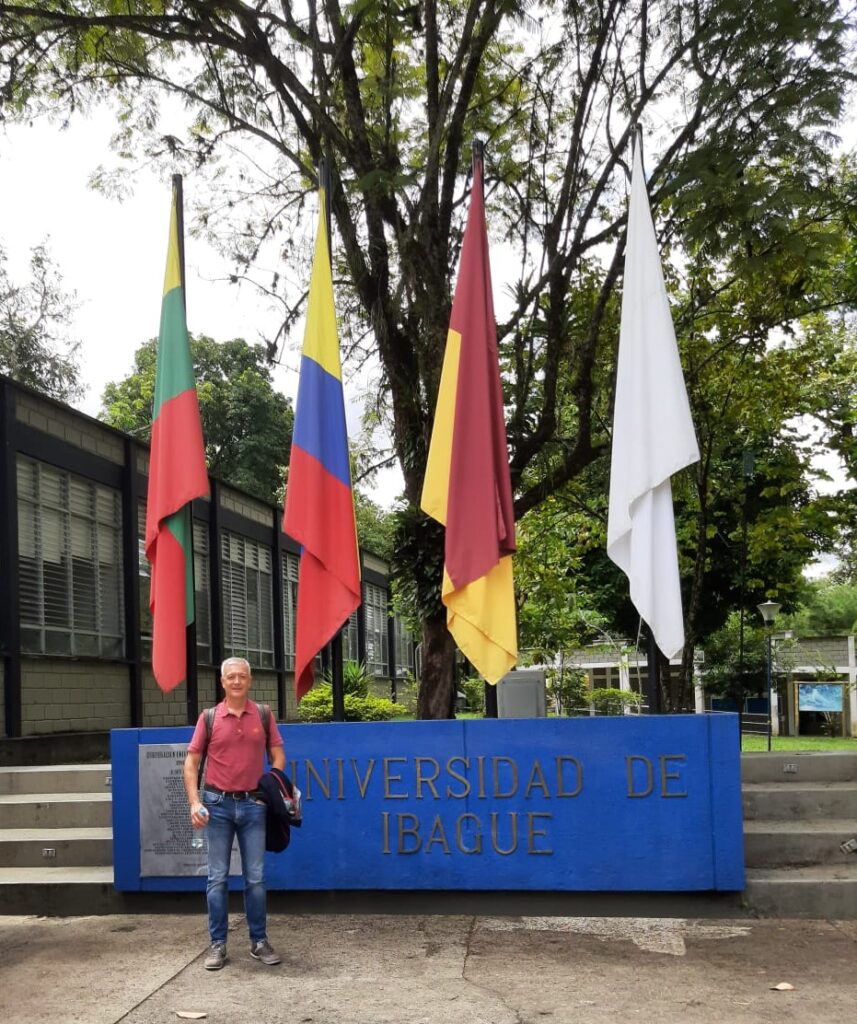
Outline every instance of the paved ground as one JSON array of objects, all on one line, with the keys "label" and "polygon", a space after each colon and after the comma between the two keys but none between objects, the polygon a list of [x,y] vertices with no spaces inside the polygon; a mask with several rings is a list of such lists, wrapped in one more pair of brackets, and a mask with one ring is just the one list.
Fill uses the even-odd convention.
[{"label": "paved ground", "polygon": [[[857,1004],[857,922],[556,917],[279,915],[269,917],[269,936],[283,956],[283,965],[270,969],[250,959],[243,919],[233,917],[227,968],[216,974],[201,967],[206,945],[203,915],[147,915],[62,918],[0,917],[0,1019],[5,1024],[149,1024],[178,1021],[177,1011],[200,1011],[214,1024],[530,1024],[624,1024],[630,1020],[660,1024],[826,1024],[853,1021]],[[772,989],[782,981],[795,986],[791,992]]]}]

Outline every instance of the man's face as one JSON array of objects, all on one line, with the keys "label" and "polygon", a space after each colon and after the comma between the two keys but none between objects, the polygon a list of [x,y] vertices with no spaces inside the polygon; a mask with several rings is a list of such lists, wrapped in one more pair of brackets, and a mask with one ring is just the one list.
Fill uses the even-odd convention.
[{"label": "man's face", "polygon": [[225,671],[221,678],[221,682],[225,693],[229,697],[239,699],[246,696],[251,686],[252,678],[247,666],[242,662],[229,662],[225,667]]}]

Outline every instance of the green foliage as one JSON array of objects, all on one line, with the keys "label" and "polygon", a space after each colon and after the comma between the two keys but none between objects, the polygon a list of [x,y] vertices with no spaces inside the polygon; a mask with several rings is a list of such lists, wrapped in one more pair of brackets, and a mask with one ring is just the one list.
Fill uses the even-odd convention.
[{"label": "green foliage", "polygon": [[[772,751],[823,751],[846,750],[857,753],[857,739],[847,737],[809,736],[802,735],[793,737],[787,736],[772,736]],[[742,750],[760,752],[767,751],[767,736],[744,734],[742,738]]]},{"label": "green foliage", "polygon": [[[354,693],[346,693],[344,697],[345,717],[347,721],[388,721],[400,715],[402,710],[400,706],[386,699],[367,695],[360,696]],[[301,722],[323,722],[332,721],[333,716],[331,687],[325,683],[320,683],[303,696],[298,709]]]},{"label": "green foliage", "polygon": [[[284,464],[288,462],[294,418],[291,401],[275,391],[265,349],[260,345],[250,346],[240,338],[222,343],[201,335],[190,340],[209,471],[227,482],[269,502],[274,502],[282,488]],[[150,437],[157,357],[157,341],[153,339],[143,344],[135,354],[134,371],[121,381],[107,384],[102,397],[102,420],[147,442]]]},{"label": "green foliage", "polygon": [[359,490],[355,489],[354,500],[358,539],[361,549],[371,552],[387,561],[393,556],[395,521],[392,513],[383,509]]},{"label": "green foliage", "polygon": [[[363,662],[345,661],[343,665],[343,694],[359,697],[365,697],[369,694],[370,677]],[[329,688],[332,684],[332,672],[329,668],[323,674],[322,679]]]},{"label": "green foliage", "polygon": [[388,721],[401,715],[403,709],[399,705],[385,698],[370,695],[362,698],[351,695],[345,695],[345,709],[346,719],[350,721]]},{"label": "green foliage", "polygon": [[857,632],[857,583],[837,583],[827,580],[819,580],[809,584],[795,613],[786,619],[785,625],[794,631],[798,637],[841,635]]},{"label": "green foliage", "polygon": [[581,571],[584,559],[594,546],[604,546],[604,532],[589,508],[578,499],[576,490],[570,486],[561,492],[546,499],[535,509],[526,514],[518,525],[518,552],[515,559],[515,582],[519,608],[518,622],[519,646],[526,654],[526,660],[535,663],[551,663],[558,653],[584,645],[597,636],[604,619],[594,606],[596,601],[589,577]]},{"label": "green foliage", "polygon": [[567,668],[562,664],[558,667],[553,667],[546,670],[546,684],[547,694],[554,706],[554,710],[557,715],[571,715],[583,708],[589,703],[589,693],[586,674],[579,669]]},{"label": "green foliage", "polygon": [[485,681],[479,677],[470,677],[460,680],[458,686],[465,696],[465,701],[467,709],[473,712],[484,713],[485,707]]},{"label": "green foliage", "polygon": [[[77,109],[108,96],[120,106],[116,148],[125,160],[194,168],[200,231],[227,250],[244,282],[263,266],[288,264],[293,278],[308,266],[304,227],[317,154],[332,155],[337,307],[346,352],[354,365],[379,364],[376,404],[404,473],[408,506],[398,517],[396,601],[416,636],[423,619],[424,690],[441,695],[420,705],[444,714],[449,660],[438,601],[443,558],[442,530],[417,511],[446,337],[469,183],[470,143],[476,133],[487,138],[487,212],[492,236],[506,242],[509,295],[498,331],[511,464],[519,519],[573,482],[591,537],[603,529],[627,192],[626,172],[635,125],[656,126],[645,146],[649,183],[702,450],[700,466],[674,480],[687,622],[686,685],[694,645],[721,626],[743,578],[743,600],[750,605],[768,593],[790,606],[798,596],[800,569],[816,550],[833,547],[845,516],[841,501],[817,499],[796,425],[811,415],[854,473],[854,374],[834,350],[830,310],[855,305],[854,174],[833,157],[833,136],[853,78],[854,9],[835,0],[705,0],[650,0],[646,4],[583,2],[549,7],[545,33],[522,34],[527,4],[350,4],[319,7],[309,26],[291,5],[264,0],[232,12],[213,4],[170,5],[99,0],[10,4],[0,2],[0,74],[6,115],[24,120],[43,107]],[[530,647],[554,652],[607,622],[613,631],[634,629],[623,579],[589,540],[569,551],[568,563],[539,575],[537,528],[524,540],[533,553],[520,618]],[[285,300],[287,334],[303,308],[275,273],[262,287]],[[248,474],[266,497],[276,485],[242,458],[228,472]],[[756,452],[758,471],[744,490],[738,468],[744,450]],[[167,128],[160,117],[164,91],[178,97]],[[269,149],[242,153],[241,138]],[[173,124],[175,108],[187,111],[187,124]]]},{"label": "green foliage", "polygon": [[446,615],[440,595],[444,558],[444,531],[442,526],[415,507],[408,505],[397,508],[393,513],[394,531],[393,552],[391,561],[393,606],[396,613],[401,616],[410,632],[415,636],[421,636],[421,622],[425,617]]},{"label": "green foliage", "polygon": [[612,688],[594,688],[589,694],[589,702],[598,713],[606,715],[622,715],[627,707],[638,711],[642,703],[642,697],[639,693]]},{"label": "green foliage", "polygon": [[78,344],[68,340],[67,331],[75,309],[75,295],[62,292],[61,277],[53,264],[45,246],[39,245],[32,249],[30,257],[30,279],[24,284],[14,282],[8,273],[6,252],[0,245],[0,371],[15,380],[53,398],[68,402],[82,394],[77,354]]},{"label": "green foliage", "polygon": [[766,660],[765,637],[763,630],[745,625],[742,656],[739,635],[738,616],[733,614],[726,625],[706,639],[704,673],[702,680],[706,692],[732,700],[741,708],[746,697],[757,695],[765,691],[766,683]]}]

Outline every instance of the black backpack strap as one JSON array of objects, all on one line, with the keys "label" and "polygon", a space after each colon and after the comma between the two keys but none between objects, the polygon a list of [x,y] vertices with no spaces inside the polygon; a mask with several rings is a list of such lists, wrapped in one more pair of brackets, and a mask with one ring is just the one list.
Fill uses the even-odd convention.
[{"label": "black backpack strap", "polygon": [[206,732],[206,748],[210,741],[212,733],[216,711],[215,707],[205,708],[203,713],[205,718]]},{"label": "black backpack strap", "polygon": [[205,749],[203,750],[198,773],[198,790],[202,790],[203,786],[208,747],[211,739],[216,711],[216,707],[211,707],[203,710],[203,716],[205,724]]},{"label": "black backpack strap", "polygon": [[254,702],[259,713],[265,733],[266,739],[266,749],[269,759],[271,754],[270,731],[270,724],[272,715],[270,706],[267,704],[262,704]]}]

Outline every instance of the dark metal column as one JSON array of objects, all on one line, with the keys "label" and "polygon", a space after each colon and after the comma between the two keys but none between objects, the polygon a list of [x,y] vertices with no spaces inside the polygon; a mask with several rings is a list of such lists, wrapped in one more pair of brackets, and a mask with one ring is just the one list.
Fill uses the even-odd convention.
[{"label": "dark metal column", "polygon": [[275,507],[272,514],[273,537],[272,552],[273,612],[273,631],[277,688],[277,717],[280,722],[284,720],[286,711],[284,659],[285,655],[284,604],[282,569],[283,558],[281,545],[283,536],[281,528],[282,516],[280,510]]},{"label": "dark metal column", "polygon": [[122,493],[122,511],[126,656],[129,668],[129,692],[131,726],[137,728],[144,726],[142,659],[140,629],[139,543],[138,536],[139,480],[136,466],[138,447],[131,437],[125,437],[124,442],[124,467]]},{"label": "dark metal column", "polygon": [[658,649],[652,628],[648,623],[644,623],[648,640],[647,651],[646,699],[649,714],[657,714],[661,713],[660,700],[660,692],[658,666]]},{"label": "dark metal column", "polygon": [[3,654],[4,670],[5,736],[20,737],[22,732],[21,640],[18,559],[17,467],[15,394],[8,381],[0,381],[0,486],[0,572],[3,583],[4,597],[0,604],[0,648]]},{"label": "dark metal column", "polygon": [[367,651],[366,634],[366,617],[365,585],[362,581],[364,572],[364,568],[362,562],[362,551],[360,555],[361,561],[361,603],[357,610],[357,659],[360,664],[366,666]]},{"label": "dark metal column", "polygon": [[201,696],[203,705],[212,700],[216,704],[220,698],[220,666],[224,658],[223,593],[222,566],[221,532],[220,481],[209,477],[210,484],[209,554],[210,558],[211,614],[211,631],[212,657],[216,668],[210,687],[204,686]]},{"label": "dark metal column", "polygon": [[[387,623],[388,645],[388,660],[390,676],[390,691],[391,700],[396,701],[397,692],[396,687],[397,678],[396,645],[396,637],[395,620],[393,616],[388,614]],[[388,585],[387,592],[387,600],[388,612],[390,605],[390,594]]]}]

